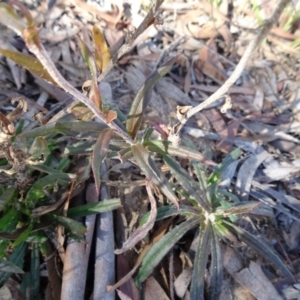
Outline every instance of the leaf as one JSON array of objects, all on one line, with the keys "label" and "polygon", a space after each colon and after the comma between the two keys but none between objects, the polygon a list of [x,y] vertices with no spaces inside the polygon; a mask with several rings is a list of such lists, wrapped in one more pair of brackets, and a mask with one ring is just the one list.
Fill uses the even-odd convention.
[{"label": "leaf", "polygon": [[27,193],[25,200],[25,202],[29,204],[29,206],[33,207],[37,201],[45,196],[45,194],[43,190],[46,186],[53,185],[60,180],[68,180],[68,181],[76,177],[72,174],[62,173],[55,173],[53,174],[47,175],[34,183]]},{"label": "leaf", "polygon": [[34,138],[39,136],[43,136],[51,134],[63,134],[69,136],[76,136],[80,132],[85,132],[89,131],[94,132],[100,132],[108,127],[106,124],[100,123],[92,121],[71,121],[69,122],[51,122],[26,132],[26,131],[20,134],[19,137],[24,138]]},{"label": "leaf", "polygon": [[218,237],[218,236],[213,230],[212,234],[211,245],[211,254],[210,277],[209,292],[208,299],[211,300],[219,300],[222,289],[223,275],[223,261],[220,244]]},{"label": "leaf", "polygon": [[232,206],[228,208],[222,209],[224,208],[218,208],[215,213],[217,215],[221,215],[225,217],[232,215],[250,213],[262,203],[258,202],[252,201],[248,201],[246,202],[241,202],[234,206]]},{"label": "leaf", "polygon": [[56,215],[50,213],[44,216],[46,216],[51,220],[56,222],[64,227],[69,230],[74,234],[77,235],[83,235],[86,233],[86,229],[84,225],[83,225],[77,221],[74,220],[67,217]]},{"label": "leaf", "polygon": [[32,230],[33,226],[33,224],[30,224],[27,229],[23,231],[15,241],[13,244],[13,247],[16,247],[22,243],[25,242],[25,241],[30,234]]},{"label": "leaf", "polygon": [[188,172],[183,169],[174,159],[167,155],[164,155],[163,158],[164,162],[170,167],[170,170],[173,175],[190,196],[194,198],[200,205],[200,206],[208,212],[210,212],[210,207],[205,198],[204,199],[201,197],[205,196],[204,192],[201,190],[197,182],[194,181],[192,177],[188,174]]},{"label": "leaf", "polygon": [[97,141],[94,147],[93,153],[92,156],[92,163],[91,163],[94,176],[97,194],[99,195],[100,191],[101,178],[100,177],[100,167],[107,153],[111,137],[113,132],[112,129],[106,129],[101,132],[100,133]]},{"label": "leaf", "polygon": [[212,227],[209,221],[203,230],[200,231],[200,238],[198,243],[198,247],[196,251],[192,278],[191,287],[190,291],[191,299],[204,299],[204,280],[206,267],[209,253],[210,253],[210,247],[207,246],[211,243],[212,235]]},{"label": "leaf", "polygon": [[14,273],[23,274],[24,272],[23,270],[10,261],[6,260],[2,258],[0,258],[0,273],[5,272]]},{"label": "leaf", "polygon": [[109,50],[107,44],[103,35],[99,29],[95,24],[93,27],[93,37],[95,52],[95,58],[96,64],[99,69],[101,73],[106,69],[111,59]]},{"label": "leaf", "polygon": [[47,142],[44,138],[39,136],[40,137],[36,137],[33,143],[30,148],[29,152],[33,157],[34,158],[40,159],[42,157],[40,156],[45,156],[45,159],[51,153]]},{"label": "leaf", "polygon": [[175,147],[168,141],[162,141],[157,140],[153,141],[149,141],[142,144],[149,150],[149,151],[159,153],[163,155],[165,154],[169,154],[172,156],[178,156],[186,159],[199,161],[204,163],[208,165],[215,165],[217,164],[208,159],[202,154],[198,151],[183,146]]},{"label": "leaf", "polygon": [[93,56],[88,47],[80,38],[81,37],[77,37],[78,43],[83,57],[86,63],[87,63],[91,74],[92,80],[91,88],[89,94],[89,98],[96,104],[98,108],[102,111],[102,101],[99,89],[98,90],[97,73],[96,64]]},{"label": "leaf", "polygon": [[[24,258],[25,253],[27,248],[27,243],[23,243],[17,247],[16,248],[12,254],[10,255],[8,260],[14,264],[16,266],[22,269],[23,268]],[[11,276],[11,273],[9,272],[0,272],[0,287],[2,287],[10,276]]]},{"label": "leaf", "polygon": [[135,281],[138,287],[146,280],[163,258],[185,233],[196,226],[200,223],[199,217],[194,217],[185,221],[174,228],[162,237],[158,242],[153,245],[145,255],[142,261],[142,264],[135,279]]},{"label": "leaf", "polygon": [[170,71],[173,65],[177,58],[176,56],[170,59],[163,64],[158,70],[153,71],[146,80],[137,93],[133,102],[127,119],[126,126],[127,133],[133,138],[135,138],[140,127],[141,126],[145,109],[151,100],[152,90],[158,80],[162,78],[166,74]]},{"label": "leaf", "polygon": [[15,200],[17,200],[18,193],[18,189],[17,188],[8,186],[4,191],[0,198],[0,212],[4,210],[6,206],[10,203]]},{"label": "leaf", "polygon": [[148,181],[146,181],[146,187],[148,195],[150,201],[151,209],[149,216],[146,222],[141,226],[135,230],[123,244],[121,249],[115,250],[115,254],[120,254],[132,248],[140,241],[144,238],[153,227],[156,219],[157,211],[156,201],[152,193],[151,188]]},{"label": "leaf", "polygon": [[0,16],[1,14],[0,22],[4,25],[13,30],[19,35],[21,35],[23,31],[26,27],[26,25],[23,19],[15,12],[11,6],[7,4],[2,2],[1,4],[0,2]]},{"label": "leaf", "polygon": [[30,287],[30,299],[35,300],[33,299],[38,299],[39,295],[40,279],[40,260],[39,245],[35,243],[32,244],[31,256],[30,275],[31,282]]},{"label": "leaf", "polygon": [[229,153],[222,162],[223,163],[219,164],[212,174],[210,176],[208,180],[208,183],[211,184],[219,180],[220,178],[220,173],[224,170],[234,161],[240,156],[241,150],[238,148],[236,148],[236,149]]},{"label": "leaf", "polygon": [[222,223],[227,226],[229,230],[236,234],[239,238],[249,246],[252,248],[266,259],[273,263],[282,273],[288,277],[293,279],[294,278],[291,272],[290,271],[280,258],[270,246],[264,241],[256,237],[244,230],[224,220],[223,219]]},{"label": "leaf", "polygon": [[11,50],[1,49],[0,47],[0,54],[13,61],[19,65],[23,67],[29,71],[33,74],[44,79],[48,82],[54,85],[57,85],[48,72],[43,66],[38,59],[35,58],[30,55],[23,53]]},{"label": "leaf", "polygon": [[13,207],[7,211],[0,220],[0,232],[13,233],[16,229],[17,225],[19,221],[20,213],[21,212],[17,211],[15,207]]},{"label": "leaf", "polygon": [[178,200],[171,187],[167,180],[162,173],[157,167],[155,163],[150,156],[149,152],[139,143],[133,145],[132,148],[133,155],[138,165],[142,170],[145,174],[147,178],[159,187],[163,193],[170,201],[174,203],[177,208],[179,208],[178,204]]},{"label": "leaf", "polygon": [[[157,209],[157,213],[156,220],[157,221],[173,216],[180,215],[190,216],[191,215],[198,215],[199,211],[194,208],[190,206],[180,205],[178,210],[177,206],[172,205],[168,205],[166,206],[162,206]],[[140,218],[139,226],[142,226],[148,220],[150,213],[148,212],[142,216],[141,220]]]},{"label": "leaf", "polygon": [[88,215],[97,214],[103,212],[110,211],[121,207],[121,204],[120,199],[116,198],[107,200],[95,203],[91,203],[71,208],[67,211],[67,216],[71,218],[87,216]]}]

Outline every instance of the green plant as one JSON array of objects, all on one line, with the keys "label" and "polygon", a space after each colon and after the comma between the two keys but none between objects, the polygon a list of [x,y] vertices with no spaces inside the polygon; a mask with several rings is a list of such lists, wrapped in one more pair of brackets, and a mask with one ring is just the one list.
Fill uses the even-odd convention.
[{"label": "green plant", "polygon": [[[97,27],[93,28],[93,50],[79,38],[78,42],[83,57],[89,68],[91,76],[83,85],[89,90],[88,95],[79,92],[64,79],[54,65],[38,38],[38,30],[28,10],[15,0],[14,5],[19,8],[27,20],[27,25],[10,6],[2,3],[0,7],[5,11],[6,24],[23,37],[28,48],[36,57],[18,52],[0,49],[0,53],[24,67],[34,74],[62,88],[82,103],[76,102],[63,112],[58,114],[51,120],[31,130],[22,130],[22,123],[15,131],[13,122],[19,119],[26,110],[26,103],[20,99],[17,110],[8,116],[0,115],[1,123],[4,159],[0,162],[4,167],[1,171],[7,174],[5,180],[15,180],[17,187],[0,185],[2,215],[0,220],[1,254],[6,268],[11,267],[12,272],[20,272],[26,250],[30,243],[32,268],[29,274],[24,276],[24,285],[31,288],[31,299],[38,294],[38,274],[37,267],[40,253],[45,253],[44,247],[48,234],[61,224],[73,238],[82,239],[85,229],[84,225],[70,218],[117,208],[120,204],[117,199],[101,204],[90,204],[65,211],[61,209],[65,201],[80,191],[84,183],[90,176],[90,169],[92,169],[98,194],[101,182],[100,166],[106,158],[118,155],[122,162],[130,160],[136,164],[145,176],[145,183],[152,209],[140,226],[116,253],[121,253],[131,248],[144,238],[153,227],[155,221],[176,215],[182,216],[179,223],[154,245],[150,249],[144,257],[136,278],[137,285],[144,281],[167,253],[188,230],[199,228],[199,240],[195,258],[193,279],[191,286],[192,299],[203,299],[204,291],[204,273],[209,260],[210,264],[210,293],[213,300],[218,297],[222,279],[222,268],[220,252],[220,238],[226,241],[239,239],[252,247],[278,267],[285,275],[293,276],[267,243],[259,240],[240,228],[234,223],[238,214],[252,212],[257,203],[239,203],[234,195],[220,189],[219,184],[222,172],[230,162],[238,157],[239,151],[235,150],[206,179],[203,164],[214,166],[216,165],[191,147],[174,145],[167,140],[172,134],[158,118],[144,118],[145,109],[151,100],[151,92],[156,82],[171,69],[177,57],[172,57],[151,73],[133,100],[129,114],[125,116],[115,107],[105,101],[101,96],[98,87],[99,80],[123,53],[121,49],[116,57],[110,58],[104,39]],[[172,184],[159,168],[154,158],[161,158],[169,168],[175,184]],[[165,197],[165,206],[157,209],[152,190],[155,185]],[[181,158],[191,161],[191,174],[177,162]],[[154,21],[150,14],[140,28],[145,29]],[[179,205],[179,198],[188,200],[190,204],[186,206]],[[9,276],[7,269],[1,279],[2,285]],[[156,130],[162,138],[155,140],[152,134]],[[95,116],[101,119],[102,124],[90,120]]]},{"label": "green plant", "polygon": [[[190,290],[191,294],[191,299],[204,299],[205,283],[204,278],[206,268],[209,268],[208,293],[209,299],[217,299],[221,291],[223,271],[223,262],[220,249],[220,239],[226,242],[234,243],[240,241],[246,244],[272,263],[285,275],[289,277],[293,277],[291,273],[268,243],[254,236],[240,227],[235,223],[239,214],[252,213],[254,209],[257,211],[259,203],[255,202],[240,203],[236,196],[218,187],[222,177],[222,173],[240,154],[239,149],[234,149],[224,160],[211,174],[208,178],[205,178],[205,168],[199,162],[191,161],[191,174],[181,167],[179,163],[169,156],[165,154],[163,156],[164,163],[169,166],[171,174],[176,178],[178,192],[187,200],[190,202],[191,206],[180,206],[178,211],[172,205],[159,208],[157,214],[156,221],[162,220],[171,216],[181,215],[182,217],[178,219],[179,223],[150,248],[146,253],[142,260],[141,266],[136,276],[135,281],[138,286],[145,281],[162,259],[186,233],[192,229],[199,228],[199,233],[198,244],[195,256],[191,286]],[[149,212],[141,219],[141,225],[145,223],[149,216]]]}]

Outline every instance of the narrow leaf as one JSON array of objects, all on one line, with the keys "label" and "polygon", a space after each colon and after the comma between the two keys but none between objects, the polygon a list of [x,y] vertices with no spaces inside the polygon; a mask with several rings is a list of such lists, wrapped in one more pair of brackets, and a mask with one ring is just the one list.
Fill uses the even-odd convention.
[{"label": "narrow leaf", "polygon": [[139,90],[134,99],[127,119],[126,125],[126,129],[129,135],[133,138],[135,138],[138,131],[142,123],[144,113],[145,109],[151,100],[152,90],[158,80],[160,79],[170,71],[173,65],[177,58],[178,57],[173,57],[167,61],[157,70],[151,73]]},{"label": "narrow leaf", "polygon": [[73,136],[78,135],[78,132],[84,132],[88,131],[95,132],[101,132],[102,130],[107,128],[107,125],[100,123],[92,121],[72,121],[68,122],[52,122],[33,129],[29,131],[25,131],[18,136],[24,138],[32,138],[40,136],[44,136],[50,134],[63,134],[69,136]]},{"label": "narrow leaf", "polygon": [[147,222],[133,232],[133,233],[123,244],[121,249],[115,250],[115,254],[120,254],[132,248],[140,241],[144,238],[153,227],[156,219],[157,211],[156,201],[151,190],[151,188],[148,181],[146,181],[146,187],[148,195],[150,201],[151,209]]},{"label": "narrow leaf", "polygon": [[32,245],[31,256],[30,277],[30,299],[34,300],[39,298],[40,277],[40,259],[39,246],[37,243],[33,243]]},{"label": "narrow leaf", "polygon": [[97,141],[94,147],[93,153],[92,156],[92,168],[94,176],[97,194],[99,194],[100,190],[101,179],[100,176],[100,167],[103,161],[104,160],[108,150],[108,148],[112,134],[112,129],[106,129],[101,132],[100,133]]},{"label": "narrow leaf", "polygon": [[[8,260],[18,267],[22,269],[23,268],[24,258],[25,253],[27,248],[27,243],[22,243],[24,244],[19,245],[9,257],[9,259]],[[11,273],[9,272],[0,272],[0,287],[2,287],[10,276],[11,276]]]},{"label": "narrow leaf", "polygon": [[145,255],[142,261],[142,264],[135,280],[138,287],[143,282],[150,276],[154,269],[160,262],[164,257],[170,250],[179,240],[185,233],[199,224],[200,220],[198,217],[193,217],[180,224],[174,228],[169,232],[162,237],[158,242],[153,245]]},{"label": "narrow leaf", "polygon": [[44,177],[35,182],[29,190],[26,196],[25,201],[33,207],[37,200],[42,199],[45,195],[45,194],[43,190],[46,186],[53,185],[60,180],[68,180],[68,181],[76,177],[72,174],[62,173],[55,173],[53,174],[47,175]]},{"label": "narrow leaf", "polygon": [[109,211],[120,208],[121,204],[120,199],[115,198],[117,199],[110,199],[95,203],[91,203],[72,208],[70,208],[67,212],[67,216],[71,218],[87,216],[88,215],[97,214],[103,212]]},{"label": "narrow leaf", "polygon": [[86,229],[85,226],[78,222],[72,219],[62,216],[52,214],[48,213],[50,214],[44,215],[48,218],[53,221],[55,221],[59,224],[63,226],[67,229],[71,231],[71,233],[75,234],[76,235],[83,235],[86,233]]},{"label": "narrow leaf", "polygon": [[133,144],[132,149],[133,155],[136,160],[136,162],[145,174],[148,179],[158,186],[167,198],[176,205],[177,209],[179,207],[178,202],[178,200],[171,187],[167,180],[162,173],[157,167],[155,163],[150,156],[149,152],[140,144],[138,143],[134,145]]},{"label": "narrow leaf", "polygon": [[240,156],[241,152],[242,151],[238,148],[237,148],[234,150],[226,156],[222,163],[221,162],[210,176],[208,181],[211,183],[211,184],[220,179],[220,173],[224,170],[234,161]]},{"label": "narrow leaf", "polygon": [[10,59],[19,65],[23,67],[29,71],[33,74],[44,79],[48,82],[52,84],[57,85],[48,72],[39,61],[39,60],[35,58],[30,55],[12,50],[0,49],[0,54]]},{"label": "narrow leaf", "polygon": [[210,277],[209,294],[208,296],[209,300],[218,300],[220,296],[220,294],[222,290],[223,274],[223,262],[220,244],[218,236],[213,230],[212,234],[211,245],[211,256]]},{"label": "narrow leaf", "polygon": [[0,258],[0,273],[5,272],[13,273],[17,273],[21,274],[25,272],[24,271],[12,262],[4,259],[2,258]]},{"label": "narrow leaf", "polygon": [[170,170],[173,175],[190,196],[194,198],[201,206],[204,209],[209,213],[210,209],[209,205],[204,197],[205,197],[205,195],[203,191],[201,191],[199,186],[197,182],[193,180],[193,178],[189,175],[187,171],[182,168],[174,159],[167,155],[164,155],[163,158],[164,162],[170,167]]},{"label": "narrow leaf", "polygon": [[194,160],[205,163],[205,164],[214,166],[217,164],[216,163],[208,159],[202,154],[198,151],[183,146],[175,147],[168,141],[164,141],[154,140],[156,141],[151,141],[143,143],[143,144],[149,151],[159,153],[163,155],[165,154],[169,154],[172,156],[176,156],[181,157],[187,159]]},{"label": "narrow leaf", "polygon": [[19,35],[21,35],[23,31],[26,27],[27,26],[24,21],[14,10],[11,6],[7,4],[2,2],[1,4],[0,2],[0,16],[1,14],[0,22],[4,25],[13,30]]},{"label": "narrow leaf", "polygon": [[101,73],[106,69],[111,59],[109,50],[107,44],[103,35],[99,29],[95,24],[93,27],[93,37],[95,52],[95,59],[97,66],[99,69]]},{"label": "narrow leaf", "polygon": [[[172,205],[168,205],[166,206],[162,206],[158,208],[157,212],[156,221],[157,221],[170,217],[178,215],[190,216],[191,215],[199,215],[199,211],[193,207],[184,205],[180,205],[178,210],[177,206]],[[144,214],[142,218],[140,220],[139,225],[141,226],[145,223],[146,223],[149,217],[150,213],[149,212],[145,214]]]},{"label": "narrow leaf", "polygon": [[209,221],[202,232],[200,230],[200,237],[195,257],[193,272],[191,287],[190,293],[193,300],[199,299],[204,299],[204,278],[209,252],[210,254],[210,247],[207,246],[211,243],[212,233],[212,227]]},{"label": "narrow leaf", "polygon": [[267,260],[268,260],[274,264],[282,273],[288,277],[293,279],[294,278],[292,274],[285,264],[284,263],[276,253],[270,246],[269,244],[262,240],[254,236],[248,232],[226,221],[223,221],[223,224],[227,226],[230,231],[237,234],[238,237],[249,246],[259,253],[261,255]]}]

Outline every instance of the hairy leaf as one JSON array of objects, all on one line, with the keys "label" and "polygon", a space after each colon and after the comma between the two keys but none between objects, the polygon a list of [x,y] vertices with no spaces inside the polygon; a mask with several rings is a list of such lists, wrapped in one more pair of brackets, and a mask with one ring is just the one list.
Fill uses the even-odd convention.
[{"label": "hairy leaf", "polygon": [[26,132],[26,131],[20,134],[19,137],[24,138],[32,138],[40,136],[44,136],[50,134],[63,134],[69,136],[74,136],[78,134],[78,132],[84,132],[88,131],[95,132],[100,132],[108,127],[107,125],[100,123],[92,121],[72,121],[68,122],[51,122]]},{"label": "hairy leaf", "polygon": [[[156,220],[157,221],[173,216],[180,215],[190,216],[191,215],[198,215],[199,211],[193,207],[184,205],[180,205],[178,210],[177,206],[172,205],[168,205],[166,206],[162,206],[157,209],[157,213]],[[139,223],[141,227],[148,220],[149,216],[149,212],[145,214],[144,214]]]},{"label": "hairy leaf", "polygon": [[210,247],[207,246],[211,243],[212,235],[212,227],[209,221],[204,230],[200,230],[200,238],[198,243],[198,247],[196,251],[193,271],[191,287],[190,293],[191,295],[191,299],[204,299],[204,278],[209,252],[210,254]]},{"label": "hairy leaf", "polygon": [[209,295],[209,300],[218,300],[220,296],[221,290],[222,292],[223,272],[223,261],[220,244],[218,236],[213,230],[212,234],[211,245],[211,257],[210,274]]},{"label": "hairy leaf", "polygon": [[71,208],[67,211],[67,216],[72,218],[77,217],[81,217],[89,215],[96,214],[103,212],[110,211],[121,207],[121,204],[120,199],[116,198],[117,199],[110,199],[95,203],[91,203]]},{"label": "hairy leaf", "polygon": [[198,217],[193,217],[180,224],[174,228],[160,239],[158,242],[153,245],[145,255],[142,261],[143,262],[135,280],[138,287],[143,282],[150,276],[154,269],[160,262],[164,257],[186,232],[198,225],[200,221]]}]

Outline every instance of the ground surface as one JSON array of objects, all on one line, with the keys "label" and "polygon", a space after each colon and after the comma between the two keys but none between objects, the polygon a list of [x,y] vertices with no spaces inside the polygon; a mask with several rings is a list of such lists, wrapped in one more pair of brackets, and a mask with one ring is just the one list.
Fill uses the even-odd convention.
[{"label": "ground surface", "polygon": [[[242,217],[240,224],[273,244],[297,277],[299,267],[300,233],[299,229],[300,195],[300,56],[299,41],[300,37],[299,16],[300,7],[294,7],[286,11],[258,50],[251,58],[241,77],[229,91],[233,106],[224,113],[220,112],[221,103],[217,102],[194,117],[186,124],[183,135],[187,139],[191,139],[209,158],[218,163],[235,147],[242,149],[244,155],[228,174],[228,178],[234,178],[233,191],[244,201],[253,200],[263,202],[269,212],[270,221],[263,217]],[[257,1],[239,0],[232,3],[225,0],[211,4],[207,1],[178,1],[165,1],[161,9],[162,25],[151,26],[136,40],[134,49],[121,58],[117,66],[110,72],[101,86],[102,96],[117,105],[124,113],[128,112],[134,96],[149,74],[167,57],[181,53],[170,73],[156,84],[149,107],[146,112],[148,116],[159,116],[169,127],[176,123],[176,105],[195,105],[203,101],[221,86],[234,69],[249,42],[254,38],[261,23],[274,9],[276,1]],[[93,1],[69,0],[52,3],[23,1],[30,9],[37,23],[42,25],[40,36],[52,59],[66,79],[79,89],[87,78],[88,70],[80,55],[76,35],[87,36],[94,24],[102,29],[112,53],[119,41],[140,24],[150,6],[149,1],[104,1],[102,6]],[[260,258],[246,248],[240,247],[235,255],[229,247],[223,246],[224,264],[226,272],[221,299],[277,299],[278,291],[288,299],[300,299],[299,286],[270,270],[263,275],[259,266],[263,264]],[[32,121],[32,116],[39,111],[46,113],[53,109],[57,103],[68,105],[72,99],[65,93],[39,79],[34,78],[18,66],[2,57],[0,65],[0,107],[3,112],[11,110],[10,98],[22,96],[28,101],[29,110],[25,117],[29,126]],[[115,225],[116,243],[120,248],[124,227],[126,236],[137,226],[137,221],[149,207],[144,187],[140,183],[143,178],[130,163],[122,165],[117,160],[113,159],[108,162],[109,174],[107,181],[112,197],[120,197],[124,206],[123,211],[118,213],[118,221]],[[147,299],[170,299],[169,287],[164,267],[146,282]],[[186,249],[182,245],[173,250],[171,257],[177,295],[181,294],[179,287],[185,287],[184,278],[190,278],[189,268],[177,270],[177,266],[190,263],[184,255]],[[1,25],[0,40],[2,48],[26,51],[22,40]],[[138,256],[138,252],[130,251],[122,257],[129,266],[123,268],[125,273],[132,268]],[[188,238],[183,243],[190,243]]]}]

